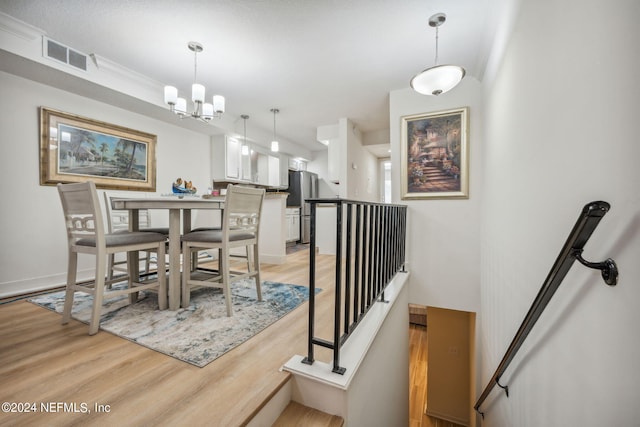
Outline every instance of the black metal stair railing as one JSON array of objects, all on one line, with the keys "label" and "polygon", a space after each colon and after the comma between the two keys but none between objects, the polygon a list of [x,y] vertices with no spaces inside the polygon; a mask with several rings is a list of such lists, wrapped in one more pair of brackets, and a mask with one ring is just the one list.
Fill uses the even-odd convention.
[{"label": "black metal stair railing", "polygon": [[583,248],[602,218],[611,207],[607,202],[597,201],[585,205],[579,217],[527,314],[498,367],[473,408],[484,417],[484,413],[479,410],[481,406],[496,385],[503,389],[508,397],[509,395],[508,386],[500,384],[500,379],[518,351],[570,269],[575,260],[588,267],[601,270],[601,274],[606,284],[613,287],[617,284],[618,270],[615,262],[610,258],[602,262],[595,263],[587,261],[582,258]]},{"label": "black metal stair railing", "polygon": [[[384,291],[397,272],[404,271],[406,230],[406,206],[341,199],[312,199],[310,203],[310,233],[309,308],[308,355],[303,359],[303,363],[314,364],[314,346],[318,345],[333,350],[333,371],[342,375],[346,369],[340,366],[340,349],[372,306],[377,302],[385,302]],[[316,219],[318,205],[329,205],[336,208],[336,225],[334,327],[332,342],[315,336],[315,289],[316,285],[315,268],[315,252],[317,233]],[[322,229],[323,234],[331,231]]]}]

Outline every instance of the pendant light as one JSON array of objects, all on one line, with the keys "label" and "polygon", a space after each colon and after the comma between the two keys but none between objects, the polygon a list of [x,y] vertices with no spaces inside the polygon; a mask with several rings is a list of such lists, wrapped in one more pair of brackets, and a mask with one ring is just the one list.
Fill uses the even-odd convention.
[{"label": "pendant light", "polygon": [[446,15],[442,12],[429,17],[429,25],[436,28],[436,38],[435,65],[423,71],[412,78],[410,84],[413,89],[420,94],[437,96],[454,88],[462,79],[466,73],[465,69],[459,66],[453,65],[438,65],[438,29],[446,20]]},{"label": "pendant light", "polygon": [[244,157],[249,155],[249,148],[247,144],[247,140],[246,135],[247,134],[246,129],[246,121],[249,117],[250,116],[244,114],[240,116],[243,119],[244,123],[244,138],[243,143],[241,147],[241,153]]},{"label": "pendant light", "polygon": [[273,113],[274,117],[274,126],[273,124],[274,132],[274,136],[272,141],[271,142],[271,151],[274,152],[278,152],[279,150],[279,144],[277,140],[276,133],[276,114],[279,113],[279,109],[274,108],[270,110]]}]

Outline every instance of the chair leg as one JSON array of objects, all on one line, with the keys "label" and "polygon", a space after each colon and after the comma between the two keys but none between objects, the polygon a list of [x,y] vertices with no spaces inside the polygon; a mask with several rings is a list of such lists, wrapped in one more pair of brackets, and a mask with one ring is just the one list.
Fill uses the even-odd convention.
[{"label": "chair leg", "polygon": [[245,248],[246,254],[246,258],[247,270],[249,273],[252,272],[252,265],[254,265],[254,260],[252,255],[252,251],[251,251],[249,246],[246,246]]},{"label": "chair leg", "polygon": [[150,251],[146,251],[145,264],[145,269],[144,267],[145,274],[147,274],[148,275],[150,271],[151,259],[151,253]]},{"label": "chair leg", "polygon": [[233,312],[231,295],[230,282],[230,276],[229,253],[229,248],[224,248],[221,250],[222,254],[222,269],[223,291],[224,293],[227,311],[227,316],[229,317],[233,316]]},{"label": "chair leg", "polygon": [[187,242],[183,242],[183,256],[182,283],[181,287],[182,293],[182,307],[185,308],[189,307],[190,301],[190,286],[189,284],[191,273],[190,263],[187,261],[190,260],[190,247]]},{"label": "chair leg", "polygon": [[92,310],[89,327],[89,335],[93,335],[97,333],[99,328],[100,319],[105,283],[105,257],[98,254],[96,257],[96,272],[94,294],[94,298]]},{"label": "chair leg", "polygon": [[114,275],[115,254],[110,254],[108,255],[107,268],[107,280],[112,280]]},{"label": "chair leg", "polygon": [[159,309],[163,310],[167,309],[168,304],[167,291],[167,287],[165,258],[165,244],[161,243],[158,248],[157,255],[156,269],[157,273],[158,287],[158,299]]},{"label": "chair leg", "polygon": [[66,290],[63,313],[62,320],[62,324],[67,324],[70,319],[74,296],[75,292],[74,287],[76,283],[77,267],[77,263],[78,253],[69,251],[68,258],[68,264],[67,279]]},{"label": "chair leg", "polygon": [[[127,252],[127,262],[128,278],[128,282],[127,286],[130,290],[134,288],[133,281],[134,273],[134,269],[139,269],[139,265],[134,265],[133,252]],[[127,295],[129,295],[129,304],[135,304],[138,299],[138,292],[132,292]]]},{"label": "chair leg", "polygon": [[253,244],[253,267],[255,271],[256,290],[258,299],[258,301],[262,301],[261,285],[260,272],[260,268],[259,251],[258,244]]}]

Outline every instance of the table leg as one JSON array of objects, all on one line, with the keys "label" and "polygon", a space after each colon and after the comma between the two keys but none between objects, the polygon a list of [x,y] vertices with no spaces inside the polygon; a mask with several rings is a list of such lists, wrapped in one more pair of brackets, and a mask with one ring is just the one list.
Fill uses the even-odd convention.
[{"label": "table leg", "polygon": [[181,235],[180,230],[180,209],[169,209],[169,284],[168,288],[169,296],[169,310],[177,310],[180,306],[180,284],[181,280],[180,267],[180,239]]}]

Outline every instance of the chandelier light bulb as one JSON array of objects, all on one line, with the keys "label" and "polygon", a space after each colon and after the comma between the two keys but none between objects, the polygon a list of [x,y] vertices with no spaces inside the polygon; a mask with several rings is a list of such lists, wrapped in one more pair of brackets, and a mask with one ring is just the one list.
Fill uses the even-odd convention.
[{"label": "chandelier light bulb", "polygon": [[192,86],[192,101],[196,103],[203,103],[205,98],[205,88],[204,86],[200,84],[194,83]]},{"label": "chandelier light bulb", "polygon": [[187,113],[186,99],[184,98],[177,98],[177,100],[175,106],[175,112],[180,115],[183,115]]},{"label": "chandelier light bulb", "polygon": [[203,105],[202,114],[204,119],[207,120],[211,120],[214,116],[214,109],[212,104],[210,103],[204,103]]},{"label": "chandelier light bulb", "polygon": [[215,113],[220,114],[224,113],[225,111],[225,99],[223,96],[219,95],[214,95],[212,101],[213,99],[213,106]]},{"label": "chandelier light bulb", "polygon": [[177,101],[178,96],[178,92],[176,87],[171,86],[165,86],[164,89],[164,102],[169,105],[175,105]]}]

